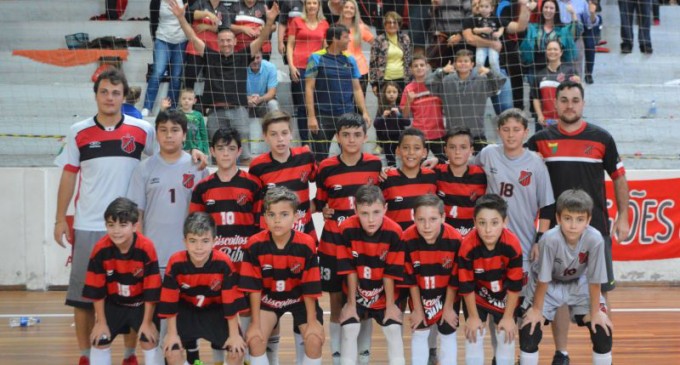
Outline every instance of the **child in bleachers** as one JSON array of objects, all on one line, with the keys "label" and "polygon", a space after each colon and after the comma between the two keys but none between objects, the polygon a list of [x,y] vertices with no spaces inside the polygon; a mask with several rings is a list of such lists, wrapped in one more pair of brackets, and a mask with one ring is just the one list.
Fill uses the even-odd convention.
[{"label": "child in bleachers", "polygon": [[377,138],[385,156],[388,166],[394,166],[396,162],[395,157],[396,143],[402,130],[403,130],[411,123],[408,119],[403,117],[398,105],[398,100],[400,92],[398,84],[393,81],[387,81],[382,87],[379,106],[374,123],[376,130]]}]

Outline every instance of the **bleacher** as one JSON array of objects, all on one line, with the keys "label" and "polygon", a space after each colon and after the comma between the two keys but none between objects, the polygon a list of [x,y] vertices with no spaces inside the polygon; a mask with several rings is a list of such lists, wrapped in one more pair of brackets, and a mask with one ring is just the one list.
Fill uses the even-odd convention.
[{"label": "bleacher", "polygon": [[[148,63],[152,61],[152,43],[150,38],[148,21],[88,21],[90,17],[103,12],[103,0],[63,0],[58,2],[47,0],[1,0],[0,6],[0,166],[50,166],[55,155],[61,147],[61,141],[54,136],[66,134],[70,125],[95,113],[96,109],[93,99],[91,76],[97,67],[96,63],[73,67],[57,67],[12,55],[12,51],[18,49],[32,50],[65,48],[64,35],[80,32],[88,33],[90,39],[111,35],[126,38],[141,34],[145,48],[129,48],[129,57],[123,66],[131,85],[146,86],[145,77]],[[680,20],[680,6],[664,6],[661,10],[661,25],[651,29],[655,53],[651,56],[641,55],[636,45],[631,55],[619,54],[619,13],[615,0],[606,0],[603,5],[604,28],[603,39],[607,40],[612,53],[597,53],[594,75],[595,84],[586,86],[586,102],[585,119],[609,130],[614,136],[628,168],[643,169],[680,169],[680,156],[675,148],[680,137],[680,129],[676,125],[680,120],[680,65],[677,61],[680,54],[680,36],[677,25]],[[286,109],[291,110],[288,86],[287,68],[282,65],[280,56],[275,50],[272,59],[280,68],[279,100]],[[658,113],[655,118],[646,118],[652,99],[656,102]],[[366,99],[373,112],[376,107],[375,98],[370,91]],[[148,1],[130,0],[131,7],[148,6]],[[486,134],[492,138],[495,134],[489,119]]]}]

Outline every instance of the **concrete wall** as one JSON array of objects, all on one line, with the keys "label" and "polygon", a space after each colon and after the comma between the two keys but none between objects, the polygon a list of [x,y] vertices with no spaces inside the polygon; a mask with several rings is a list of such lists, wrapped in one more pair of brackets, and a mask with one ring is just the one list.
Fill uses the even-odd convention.
[{"label": "concrete wall", "polygon": [[[3,263],[0,267],[0,286],[23,286],[30,290],[43,290],[52,286],[67,285],[69,269],[66,264],[71,248],[62,248],[55,243],[52,237],[57,191],[60,175],[60,170],[56,168],[1,168],[0,199],[3,203],[0,209],[0,250],[3,254]],[[680,259],[667,260],[615,262],[616,277],[621,282],[649,281],[680,282]],[[659,171],[655,172],[647,171],[628,171],[628,179],[647,179],[680,176],[680,171]],[[319,227],[321,222],[317,220]],[[676,221],[676,227],[680,226]]]}]

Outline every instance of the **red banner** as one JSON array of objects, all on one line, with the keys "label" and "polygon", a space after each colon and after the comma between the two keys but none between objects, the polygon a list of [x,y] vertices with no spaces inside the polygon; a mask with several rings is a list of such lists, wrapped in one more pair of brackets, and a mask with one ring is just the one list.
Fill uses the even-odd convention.
[{"label": "red banner", "polygon": [[[630,233],[628,238],[619,242],[614,241],[613,252],[613,261],[636,261],[680,258],[680,238],[676,228],[680,226],[680,178],[668,178],[670,179],[646,180],[629,180],[629,211]],[[606,187],[607,199],[607,204],[609,208],[610,224],[617,215],[615,205],[615,198],[612,181],[607,181]]]}]

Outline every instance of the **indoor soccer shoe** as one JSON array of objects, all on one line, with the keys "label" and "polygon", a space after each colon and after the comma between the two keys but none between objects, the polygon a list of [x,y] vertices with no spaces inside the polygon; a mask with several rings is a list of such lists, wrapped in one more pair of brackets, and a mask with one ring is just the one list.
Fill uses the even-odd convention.
[{"label": "indoor soccer shoe", "polygon": [[78,365],[90,365],[89,358],[85,356],[81,356],[79,359]]},{"label": "indoor soccer shoe", "polygon": [[132,355],[126,359],[123,359],[122,364],[123,365],[138,365],[138,361],[136,355],[132,354],[134,355]]},{"label": "indoor soccer shoe", "polygon": [[551,364],[554,365],[568,365],[570,364],[570,360],[568,355],[564,355],[561,351],[556,351]]}]

